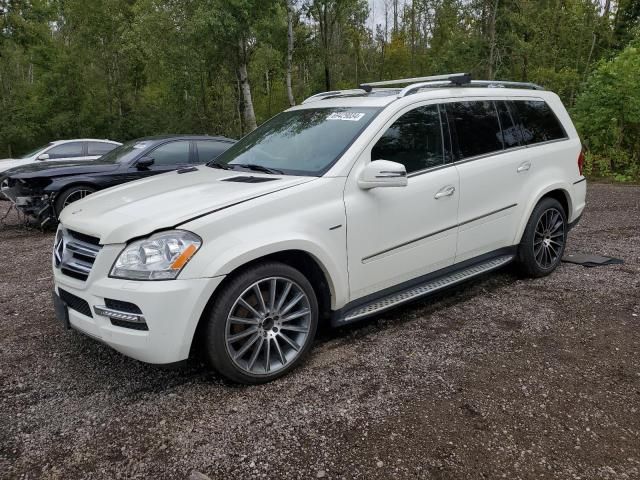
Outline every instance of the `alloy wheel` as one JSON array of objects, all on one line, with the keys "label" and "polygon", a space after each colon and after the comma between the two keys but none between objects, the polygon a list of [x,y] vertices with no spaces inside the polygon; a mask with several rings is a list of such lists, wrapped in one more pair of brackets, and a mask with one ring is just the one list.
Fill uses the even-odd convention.
[{"label": "alloy wheel", "polygon": [[63,208],[67,207],[68,205],[86,197],[87,196],[93,193],[93,190],[80,189],[76,190],[68,196],[65,200],[63,204]]},{"label": "alloy wheel", "polygon": [[543,212],[538,221],[535,229],[533,247],[535,260],[539,267],[546,270],[554,266],[559,260],[564,248],[565,238],[565,224],[564,219],[560,211],[555,208],[550,208]]},{"label": "alloy wheel", "polygon": [[228,354],[235,366],[245,372],[255,375],[263,375],[272,374],[287,366],[299,356],[308,339],[311,326],[311,310],[309,298],[298,284],[287,278],[281,277],[269,277],[255,282],[236,299],[227,318],[225,330],[225,342]]}]

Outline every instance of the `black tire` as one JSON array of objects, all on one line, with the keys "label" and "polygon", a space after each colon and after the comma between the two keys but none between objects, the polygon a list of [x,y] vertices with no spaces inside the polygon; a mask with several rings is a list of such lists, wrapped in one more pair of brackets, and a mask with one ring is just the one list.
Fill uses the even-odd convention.
[{"label": "black tire", "polygon": [[[217,295],[205,319],[204,350],[211,366],[222,375],[233,382],[245,384],[255,384],[266,383],[286,374],[298,366],[311,349],[317,328],[319,313],[317,298],[310,282],[300,271],[280,262],[267,262],[249,268],[232,277]],[[256,287],[262,298],[262,305],[256,291]],[[247,302],[253,311],[244,307]],[[300,294],[301,299],[293,303]],[[299,315],[295,320],[287,319]],[[236,344],[231,340],[237,336]],[[288,344],[283,337],[292,342]]]},{"label": "black tire", "polygon": [[548,275],[555,270],[560,263],[565,249],[568,230],[568,224],[565,210],[555,198],[546,197],[539,202],[534,209],[527,225],[518,249],[518,257],[517,261],[521,272],[529,277],[540,277]]},{"label": "black tire", "polygon": [[64,208],[69,204],[95,192],[97,190],[91,186],[85,185],[78,185],[67,189],[61,192],[57,197],[55,201],[55,209],[56,217],[58,217]]}]

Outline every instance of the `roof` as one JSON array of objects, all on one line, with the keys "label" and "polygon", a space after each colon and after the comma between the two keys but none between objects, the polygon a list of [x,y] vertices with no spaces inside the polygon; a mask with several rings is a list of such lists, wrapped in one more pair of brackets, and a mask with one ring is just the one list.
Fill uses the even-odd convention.
[{"label": "roof", "polygon": [[299,109],[325,107],[383,107],[400,100],[399,104],[411,104],[418,100],[423,100],[467,97],[491,97],[495,98],[514,97],[540,97],[544,91],[542,87],[533,83],[495,80],[472,80],[470,73],[456,73],[451,74],[380,81],[362,84],[356,89],[321,92],[305,99],[299,107],[293,107]]},{"label": "roof", "polygon": [[116,144],[120,145],[122,143],[117,141],[106,139],[84,138],[79,138],[75,139],[72,139],[56,140],[49,143],[54,144],[62,144],[66,143],[83,141],[84,142],[90,141],[91,142],[99,142]]},{"label": "roof", "polygon": [[160,135],[143,137],[135,139],[135,141],[159,141],[172,139],[173,140],[213,140],[227,142],[235,142],[236,140],[221,136],[197,135],[175,135],[167,134],[165,135]]},{"label": "roof", "polygon": [[552,92],[526,89],[505,88],[451,87],[453,88],[434,88],[424,89],[405,97],[397,98],[401,89],[385,89],[384,93],[379,89],[375,89],[370,93],[363,92],[359,95],[337,96],[308,102],[291,108],[290,110],[317,108],[346,107],[374,107],[383,108],[398,100],[409,99],[412,103],[416,101],[466,97],[492,97],[496,98],[513,97],[544,97]]}]

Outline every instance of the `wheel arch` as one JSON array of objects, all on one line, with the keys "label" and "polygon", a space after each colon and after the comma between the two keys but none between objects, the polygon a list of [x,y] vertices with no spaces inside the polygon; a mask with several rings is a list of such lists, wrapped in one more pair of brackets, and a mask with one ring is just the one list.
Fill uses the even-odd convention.
[{"label": "wheel arch", "polygon": [[[74,181],[63,185],[59,185],[57,189],[52,192],[51,203],[53,205],[54,211],[56,208],[56,204],[60,196],[72,188],[83,186],[89,187],[96,191],[100,190],[101,188],[93,182],[89,180],[81,179],[74,179]],[[55,213],[57,217],[60,212],[55,211]]]},{"label": "wheel arch", "polygon": [[522,239],[527,224],[532,214],[534,209],[543,198],[554,198],[564,207],[568,222],[572,221],[573,204],[569,190],[569,185],[562,183],[546,186],[538,192],[526,206],[525,214],[522,219],[513,244],[519,244]]},{"label": "wheel arch", "polygon": [[330,275],[321,261],[309,251],[301,249],[287,249],[276,251],[253,258],[235,266],[225,277],[212,294],[201,314],[194,332],[191,343],[191,350],[200,343],[203,337],[205,323],[213,305],[222,289],[237,275],[253,266],[270,261],[280,262],[295,268],[308,278],[313,288],[317,298],[320,311],[319,321],[322,323],[330,321],[332,309],[332,299],[335,299],[335,288]]}]

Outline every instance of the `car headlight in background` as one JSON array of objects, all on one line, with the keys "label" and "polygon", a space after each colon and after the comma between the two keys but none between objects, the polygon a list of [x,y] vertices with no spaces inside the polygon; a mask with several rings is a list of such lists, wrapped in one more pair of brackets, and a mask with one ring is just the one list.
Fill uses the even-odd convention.
[{"label": "car headlight in background", "polygon": [[175,279],[184,267],[201,246],[202,242],[198,236],[190,232],[179,230],[173,230],[152,235],[146,239],[134,241],[125,247],[114,264],[110,273],[111,277],[135,280],[162,280]]}]

